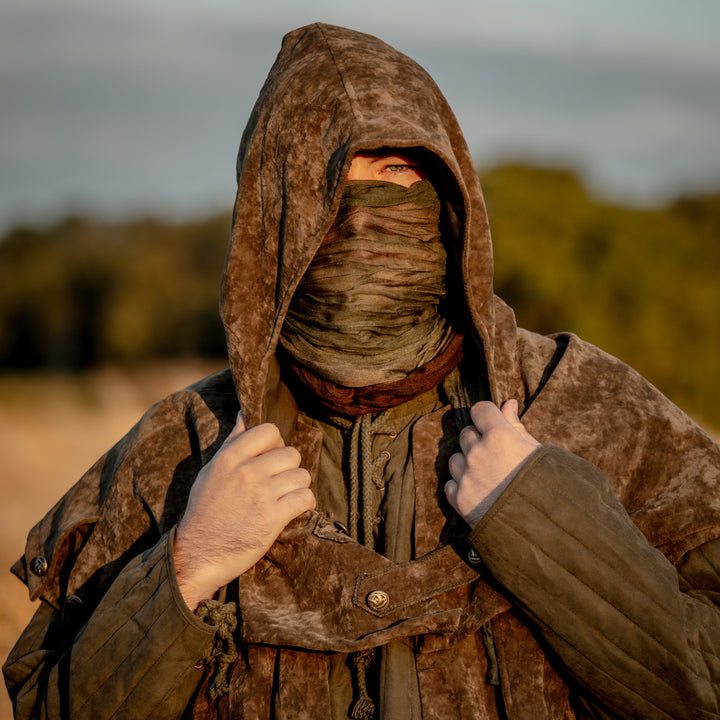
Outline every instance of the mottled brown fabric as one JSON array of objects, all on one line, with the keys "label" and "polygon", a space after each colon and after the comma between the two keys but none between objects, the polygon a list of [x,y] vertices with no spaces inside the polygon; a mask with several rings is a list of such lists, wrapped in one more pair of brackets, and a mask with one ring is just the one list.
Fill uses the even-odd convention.
[{"label": "mottled brown fabric", "polygon": [[[222,310],[231,368],[160,402],[74,486],[30,533],[24,557],[12,569],[43,602],[42,611],[21,638],[3,670],[19,717],[69,718],[68,685],[77,658],[92,657],[106,678],[117,677],[114,699],[132,686],[117,717],[177,718],[180,703],[196,718],[315,718],[332,716],[332,656],[403,639],[414,647],[423,718],[501,718],[500,695],[509,720],[589,718],[718,718],[720,620],[714,602],[720,589],[720,450],[688,417],[627,366],[568,333],[546,338],[517,328],[512,311],[492,292],[492,252],[485,208],[471,158],[451,110],[430,77],[412,61],[373,37],[317,23],[288,34],[242,138],[232,237],[223,280]],[[449,455],[457,449],[456,415],[448,405],[424,417],[413,426],[411,444],[416,488],[412,559],[399,565],[353,541],[321,512],[306,513],[288,526],[264,558],[226,590],[238,606],[239,658],[230,675],[230,692],[210,703],[194,667],[208,636],[187,617],[164,545],[182,513],[192,482],[229,433],[240,405],[249,424],[276,422],[315,478],[320,464],[321,433],[297,416],[296,400],[282,381],[275,351],[292,294],[336,214],[341,184],[354,151],[385,147],[424,147],[437,164],[433,180],[443,201],[443,220],[457,277],[454,289],[463,306],[466,373],[486,379],[493,402],[518,398],[528,430],[549,447],[517,476],[472,537],[474,556],[442,494]],[[500,667],[500,690],[486,684],[487,654],[479,630],[490,620]],[[141,642],[147,624],[157,621],[182,640],[168,659],[159,645]],[[91,680],[73,685],[75,706],[97,708],[95,717],[112,717]],[[619,656],[653,660],[617,678]],[[376,588],[388,592],[388,608],[372,610],[365,598]],[[138,643],[134,665],[126,662],[132,643]],[[615,579],[619,590],[607,591],[607,579]]]},{"label": "mottled brown fabric", "polygon": [[[444,222],[458,242],[454,252],[461,254],[471,300],[480,334],[489,344],[494,311],[492,297],[492,254],[482,195],[467,147],[455,119],[440,91],[422,68],[374,37],[330,26],[312,25],[288,34],[242,138],[238,162],[239,182],[235,207],[231,249],[228,255],[223,284],[222,314],[228,334],[230,362],[248,422],[255,424],[266,415],[261,403],[269,366],[273,361],[283,321],[294,290],[334,220],[342,196],[341,184],[354,152],[385,147],[424,147],[442,161],[434,184],[444,201]],[[280,202],[267,202],[268,194],[275,199],[280,194]],[[469,268],[484,268],[479,277]],[[466,223],[464,214],[473,213]]]}]

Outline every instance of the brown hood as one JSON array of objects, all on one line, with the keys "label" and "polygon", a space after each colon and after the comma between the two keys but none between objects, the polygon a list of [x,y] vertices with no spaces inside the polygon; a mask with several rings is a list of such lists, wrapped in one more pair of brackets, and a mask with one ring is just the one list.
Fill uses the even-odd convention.
[{"label": "brown hood", "polygon": [[[456,243],[455,252],[461,267],[470,322],[482,344],[489,369],[491,391],[496,398],[498,383],[494,343],[495,305],[492,288],[492,251],[487,217],[481,190],[468,148],[449,105],[429,75],[412,60],[373,36],[331,25],[313,24],[287,34],[243,134],[238,160],[238,187],[231,240],[223,280],[221,310],[227,336],[230,362],[240,401],[249,426],[266,420],[266,397],[276,384],[275,351],[291,296],[336,215],[342,183],[355,152],[388,147],[423,147],[435,155],[442,164],[440,193],[445,201],[445,212]],[[505,326],[504,337],[515,337]]]}]

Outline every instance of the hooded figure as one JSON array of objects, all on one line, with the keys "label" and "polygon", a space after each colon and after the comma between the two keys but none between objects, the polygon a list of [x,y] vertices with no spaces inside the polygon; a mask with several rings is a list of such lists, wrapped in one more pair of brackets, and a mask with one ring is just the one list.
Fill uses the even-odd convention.
[{"label": "hooded figure", "polygon": [[[391,719],[720,718],[720,615],[715,604],[720,592],[720,451],[708,436],[633,370],[570,334],[542,337],[517,328],[511,310],[493,294],[490,234],[479,182],[456,120],[432,79],[415,63],[374,37],[318,23],[287,34],[243,136],[238,161],[238,190],[221,296],[231,367],[159,402],[86,474],[30,533],[25,555],[13,568],[41,605],[3,667],[18,718],[380,718]],[[264,436],[287,465],[283,498],[294,498],[266,546],[249,541],[250,526],[233,523],[234,500],[249,498],[256,476],[245,470],[235,475],[227,459],[241,446],[247,460],[249,443]],[[210,554],[186,563],[194,548],[208,554],[218,531],[253,561],[201,602],[188,602],[188,579],[219,572]],[[471,477],[491,473],[493,461],[510,453],[482,449],[505,438],[525,444],[521,459],[475,506]],[[389,159],[379,176],[353,180],[357,157],[368,164]],[[417,183],[397,183],[395,173],[417,172]]]}]

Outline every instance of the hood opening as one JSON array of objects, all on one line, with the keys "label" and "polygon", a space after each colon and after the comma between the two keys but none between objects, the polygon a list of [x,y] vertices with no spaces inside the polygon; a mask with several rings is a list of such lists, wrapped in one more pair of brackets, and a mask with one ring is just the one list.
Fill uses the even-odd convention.
[{"label": "hood opening", "polygon": [[430,76],[415,62],[375,37],[336,26],[313,24],[287,34],[244,131],[238,158],[238,187],[222,286],[221,311],[227,338],[229,359],[240,402],[249,426],[266,419],[268,393],[272,394],[279,334],[293,293],[337,213],[342,183],[354,153],[387,147],[420,149],[434,163],[436,188],[444,203],[443,218],[449,235],[458,240],[452,243],[453,291],[467,319],[466,331],[483,349],[493,387],[494,300],[492,290],[492,251],[484,202],[471,157],[451,109]]}]

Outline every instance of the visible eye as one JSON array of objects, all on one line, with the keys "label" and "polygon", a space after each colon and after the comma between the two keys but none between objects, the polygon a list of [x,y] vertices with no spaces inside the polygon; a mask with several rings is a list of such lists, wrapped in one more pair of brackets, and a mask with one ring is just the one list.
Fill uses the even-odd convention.
[{"label": "visible eye", "polygon": [[424,169],[422,163],[413,157],[408,157],[404,154],[390,154],[379,157],[372,162],[371,165],[374,175],[377,179],[387,181],[409,187],[416,182],[427,178],[427,174]]},{"label": "visible eye", "polygon": [[410,171],[417,172],[421,169],[419,166],[407,164],[391,164],[393,165],[388,165],[383,168],[383,172],[397,173],[410,172]]}]

